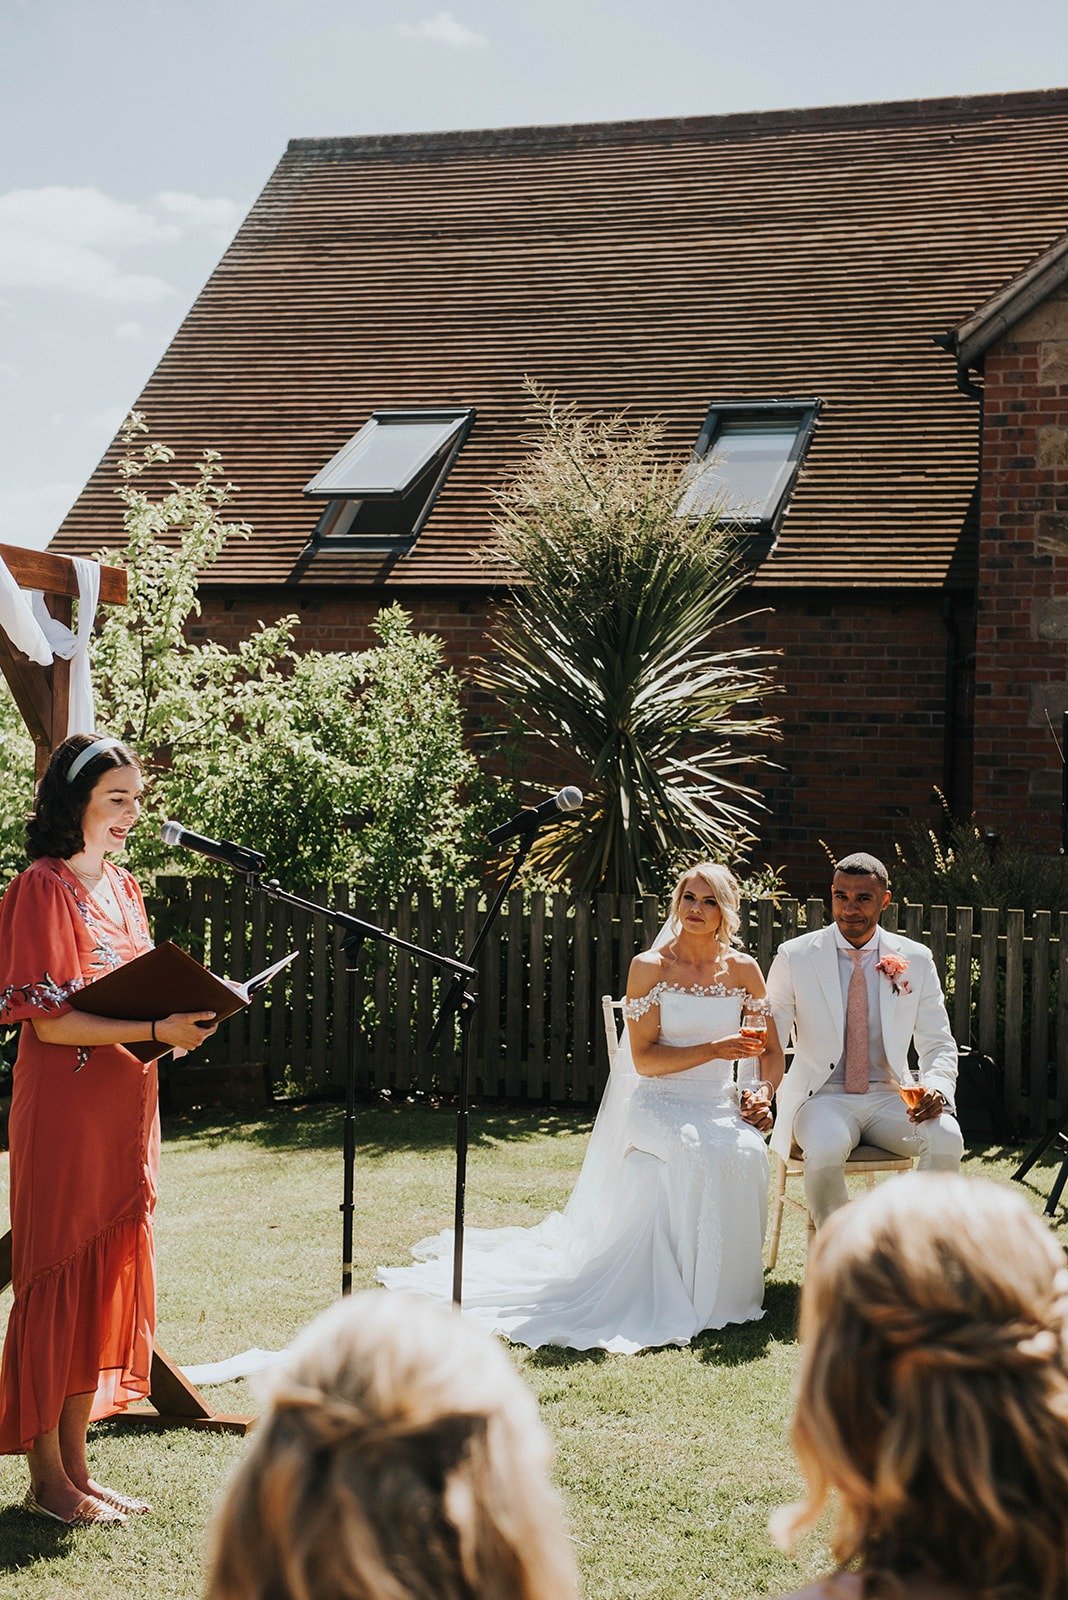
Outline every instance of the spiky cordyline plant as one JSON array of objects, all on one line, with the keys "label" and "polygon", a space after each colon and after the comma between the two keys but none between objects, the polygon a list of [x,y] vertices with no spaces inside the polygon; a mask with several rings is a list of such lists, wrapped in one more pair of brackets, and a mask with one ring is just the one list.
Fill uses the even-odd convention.
[{"label": "spiky cordyline plant", "polygon": [[752,840],[751,822],[762,801],[742,770],[768,760],[752,746],[775,735],[775,722],[760,710],[760,697],[773,690],[767,653],[751,648],[717,652],[709,639],[747,576],[737,557],[737,539],[719,524],[716,511],[695,521],[679,518],[680,470],[663,464],[660,426],[616,416],[590,419],[529,385],[535,407],[535,452],[501,496],[492,556],[523,577],[496,617],[491,656],[476,674],[521,721],[529,754],[580,785],[588,798],[579,818],[538,838],[531,864],[579,894],[660,890],[666,870],[680,855],[735,860]]}]

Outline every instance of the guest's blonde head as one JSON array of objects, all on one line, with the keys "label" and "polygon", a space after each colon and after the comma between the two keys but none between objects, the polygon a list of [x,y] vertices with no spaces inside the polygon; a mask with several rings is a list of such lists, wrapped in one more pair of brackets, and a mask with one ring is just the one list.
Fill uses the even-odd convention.
[{"label": "guest's blonde head", "polygon": [[209,1600],[571,1600],[577,1591],[573,1560],[559,1505],[548,1479],[549,1446],[532,1397],[499,1344],[450,1309],[413,1296],[376,1291],[342,1301],[314,1321],[298,1338],[273,1384],[269,1407],[231,1483],[216,1523]]},{"label": "guest's blonde head", "polygon": [[740,893],[737,881],[725,865],[703,860],[687,867],[679,875],[673,888],[669,912],[671,929],[676,935],[683,929],[682,898],[690,879],[698,876],[706,882],[715,896],[721,915],[716,939],[725,949],[735,943],[740,925]]},{"label": "guest's blonde head", "polygon": [[857,1560],[869,1575],[866,1594],[899,1594],[894,1578],[942,1580],[992,1600],[1051,1600],[1068,1595],[1068,1278],[1063,1251],[1020,1196],[986,1181],[932,1173],[892,1182],[838,1212],[817,1237],[807,1268],[801,1315],[802,1361],[792,1439],[808,1490],[805,1502],[777,1513],[772,1530],[784,1544],[817,1521],[832,1489],[839,1503],[831,1547],[841,1563]]}]

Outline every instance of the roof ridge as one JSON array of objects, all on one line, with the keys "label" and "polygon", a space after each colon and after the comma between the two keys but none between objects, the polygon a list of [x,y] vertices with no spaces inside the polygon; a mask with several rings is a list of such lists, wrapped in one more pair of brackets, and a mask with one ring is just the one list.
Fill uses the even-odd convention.
[{"label": "roof ridge", "polygon": [[1058,106],[1068,110],[1067,87],[964,96],[951,96],[909,100],[860,102],[837,105],[613,121],[522,125],[401,133],[383,133],[291,138],[286,151],[293,154],[366,153],[404,151],[435,153],[445,149],[465,150],[490,147],[603,142],[693,133],[766,131],[784,127],[807,128],[862,126],[875,121],[884,126],[889,118],[903,124],[979,118],[998,113],[1047,111]]}]

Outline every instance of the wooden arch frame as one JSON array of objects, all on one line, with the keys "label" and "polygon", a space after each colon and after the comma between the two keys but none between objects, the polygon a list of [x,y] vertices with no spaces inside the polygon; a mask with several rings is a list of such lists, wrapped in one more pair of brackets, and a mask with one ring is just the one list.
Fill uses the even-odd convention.
[{"label": "wooden arch frame", "polygon": [[[0,628],[0,667],[35,745],[35,776],[41,778],[52,752],[66,737],[69,703],[70,662],[57,656],[49,667],[34,663],[16,649]],[[249,1431],[251,1417],[214,1413],[206,1399],[158,1345],[154,1346],[150,1380],[150,1408],[133,1408],[118,1415],[115,1420],[241,1433]],[[20,588],[42,591],[51,616],[69,627],[79,589],[74,561],[62,555],[0,544],[0,556]],[[101,565],[99,603],[124,605],[128,595],[126,569]],[[10,1230],[0,1238],[0,1289],[10,1285],[12,1274],[12,1240]]]},{"label": "wooden arch frame", "polygon": [[[51,666],[39,666],[17,651],[0,629],[0,666],[36,748],[36,777],[41,777],[53,749],[66,737],[69,702],[70,661],[57,657]],[[21,588],[43,591],[51,616],[70,627],[74,600],[79,592],[77,576],[72,559],[56,554],[0,544],[0,556]],[[125,605],[127,597],[127,575],[124,568],[101,566],[100,571],[100,603]]]}]

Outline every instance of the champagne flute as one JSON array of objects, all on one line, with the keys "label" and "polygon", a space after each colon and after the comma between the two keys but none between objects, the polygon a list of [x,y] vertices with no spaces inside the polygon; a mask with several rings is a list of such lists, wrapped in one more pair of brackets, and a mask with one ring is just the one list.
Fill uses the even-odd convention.
[{"label": "champagne flute", "polygon": [[[910,1073],[907,1080],[896,1085],[898,1093],[909,1112],[915,1111],[922,1102],[926,1093],[925,1087],[920,1079]],[[911,1145],[919,1144],[919,1136],[915,1131],[905,1136],[905,1141]]]},{"label": "champagne flute", "polygon": [[[758,1058],[765,1046],[767,1037],[767,1013],[763,1008],[753,1005],[743,1005],[740,1029],[741,1036],[751,1043]],[[759,1077],[759,1059],[755,1066],[750,1067],[751,1078],[745,1085],[743,1092],[746,1098],[746,1102],[755,1101],[770,1105],[773,1093],[772,1085]]]},{"label": "champagne flute", "polygon": [[767,1014],[763,1009],[753,1006],[743,1006],[740,1030],[742,1036],[753,1043],[755,1047],[754,1054],[760,1054],[766,1042],[767,1034]]}]

